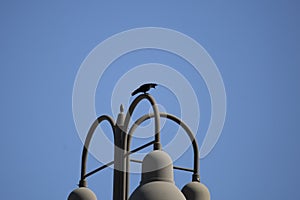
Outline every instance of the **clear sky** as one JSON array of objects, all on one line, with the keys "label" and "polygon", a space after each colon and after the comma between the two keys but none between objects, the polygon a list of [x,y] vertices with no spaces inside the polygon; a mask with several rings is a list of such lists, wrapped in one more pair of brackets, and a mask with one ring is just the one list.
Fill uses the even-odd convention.
[{"label": "clear sky", "polygon": [[[0,1],[0,44],[1,48],[0,87],[1,94],[0,107],[0,122],[1,193],[2,199],[52,199],[66,199],[69,193],[76,187],[79,177],[82,143],[77,133],[72,114],[72,95],[75,78],[81,64],[92,49],[102,41],[117,33],[134,28],[143,27],[162,27],[172,29],[188,35],[202,45],[210,55],[218,67],[224,82],[227,98],[227,114],[223,131],[215,147],[201,162],[201,180],[208,186],[213,200],[252,199],[299,199],[300,159],[299,154],[300,76],[300,3],[294,0],[234,1],[223,1],[208,1],[84,1],[47,1]],[[201,130],[197,136],[200,143],[207,129],[210,117],[210,108],[209,95],[201,78],[194,77],[194,72],[186,63],[163,52],[142,51],[126,55],[112,65],[97,88],[96,99],[96,110],[98,115],[105,114],[115,115],[110,109],[110,95],[114,85],[126,70],[138,65],[151,62],[161,63],[173,66],[187,78],[200,94],[201,100]],[[112,170],[108,169],[89,179],[89,184],[100,199],[111,199]],[[178,104],[166,88],[160,87],[152,93],[168,112],[179,114],[176,106],[168,107],[167,103]],[[190,173],[175,172],[176,184],[181,187],[190,180]],[[178,161],[179,165],[191,166],[191,153],[190,149]],[[89,170],[101,164],[91,156],[89,161]],[[137,186],[140,177],[134,175],[132,179],[131,190]],[[127,66],[118,70],[118,64]]]}]

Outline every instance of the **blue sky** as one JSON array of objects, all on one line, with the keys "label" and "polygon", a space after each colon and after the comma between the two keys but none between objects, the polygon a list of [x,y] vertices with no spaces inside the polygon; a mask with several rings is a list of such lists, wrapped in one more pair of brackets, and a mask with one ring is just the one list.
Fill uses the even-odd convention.
[{"label": "blue sky", "polygon": [[[224,128],[221,137],[211,153],[201,161],[201,178],[210,190],[212,199],[299,199],[298,182],[300,176],[299,141],[300,89],[300,77],[299,3],[295,1],[214,1],[146,1],[117,2],[91,1],[86,2],[60,1],[43,2],[39,1],[0,1],[0,34],[1,54],[0,80],[1,102],[0,106],[1,127],[0,153],[1,159],[1,193],[3,199],[66,199],[69,193],[76,187],[79,177],[82,144],[75,127],[72,111],[72,91],[77,72],[82,62],[92,49],[102,41],[115,34],[130,29],[140,27],[162,27],[176,30],[190,36],[204,47],[216,63],[223,78],[227,97],[227,114]],[[111,195],[111,170],[109,169],[91,178],[88,183],[100,199],[109,199]],[[120,63],[141,64],[153,61],[166,63],[171,65],[178,62],[175,58],[168,63],[168,56],[157,52],[138,52],[119,61]],[[201,79],[194,77],[192,69],[176,67],[190,78],[192,84],[200,83],[199,91],[203,91],[203,130],[207,129],[210,113],[209,97]],[[113,82],[98,87],[96,99],[110,97],[105,96],[121,72],[112,67],[104,80]],[[190,178],[190,174],[176,173],[176,184],[181,188]],[[110,114],[108,109],[109,101],[96,104],[97,114]],[[179,165],[190,165],[191,150],[183,155]],[[168,102],[168,96],[155,91],[154,95],[162,104]],[[131,189],[137,186],[139,176],[135,175],[132,179]],[[90,168],[98,166],[97,160],[90,156]],[[150,56],[157,55],[155,60],[151,60]],[[198,139],[204,138],[200,133]]]}]

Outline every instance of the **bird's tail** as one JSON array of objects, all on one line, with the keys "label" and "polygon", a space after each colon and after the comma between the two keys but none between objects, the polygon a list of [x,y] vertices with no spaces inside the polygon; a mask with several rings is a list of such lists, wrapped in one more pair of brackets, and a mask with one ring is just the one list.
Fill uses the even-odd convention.
[{"label": "bird's tail", "polygon": [[138,92],[138,90],[134,90],[131,94],[131,96],[133,96],[137,94]]}]

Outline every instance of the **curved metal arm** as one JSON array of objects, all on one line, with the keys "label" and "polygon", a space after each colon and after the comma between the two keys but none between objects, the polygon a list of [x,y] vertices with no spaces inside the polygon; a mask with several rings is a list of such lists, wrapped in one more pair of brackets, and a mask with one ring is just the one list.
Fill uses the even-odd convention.
[{"label": "curved metal arm", "polygon": [[153,110],[154,114],[153,116],[155,119],[155,138],[154,149],[157,150],[161,149],[160,138],[160,117],[158,108],[154,99],[151,95],[147,94],[141,94],[143,95],[139,95],[132,103],[129,108],[128,112],[127,112],[124,124],[124,130],[126,133],[129,125],[129,122],[134,109],[141,100],[146,99],[151,103]]},{"label": "curved metal arm", "polygon": [[86,170],[87,158],[89,145],[93,135],[96,129],[101,122],[105,120],[109,122],[112,128],[113,132],[114,132],[115,125],[114,121],[111,117],[106,115],[101,115],[103,116],[98,117],[93,123],[90,128],[85,140],[85,142],[82,153],[81,172],[81,178],[79,183],[79,187],[86,187],[86,183],[85,178]]},{"label": "curved metal arm", "polygon": [[[161,118],[162,117],[167,118],[175,122],[179,125],[185,130],[189,137],[192,143],[194,154],[194,164],[193,177],[193,181],[200,181],[199,166],[199,160],[198,162],[199,156],[199,152],[197,140],[195,138],[192,132],[189,128],[185,123],[175,116],[167,113],[159,113]],[[127,151],[129,151],[131,142],[132,135],[136,128],[143,122],[149,119],[154,117],[153,113],[149,114],[147,114],[138,119],[132,126],[129,131],[127,141]],[[129,162],[126,163],[129,165]]]}]

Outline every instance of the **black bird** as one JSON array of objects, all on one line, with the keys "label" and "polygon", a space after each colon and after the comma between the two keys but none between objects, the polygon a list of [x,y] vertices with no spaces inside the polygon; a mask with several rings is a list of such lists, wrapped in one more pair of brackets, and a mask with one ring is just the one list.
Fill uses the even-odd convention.
[{"label": "black bird", "polygon": [[151,89],[152,88],[154,88],[158,85],[155,83],[149,83],[141,85],[138,89],[134,90],[131,94],[133,96],[137,94],[138,93],[142,93],[147,94],[145,93]]}]

